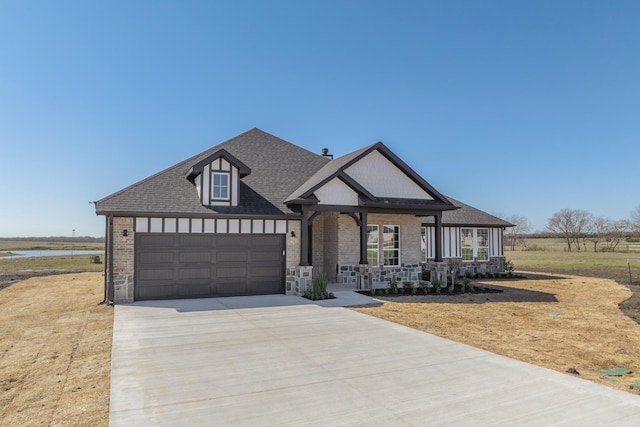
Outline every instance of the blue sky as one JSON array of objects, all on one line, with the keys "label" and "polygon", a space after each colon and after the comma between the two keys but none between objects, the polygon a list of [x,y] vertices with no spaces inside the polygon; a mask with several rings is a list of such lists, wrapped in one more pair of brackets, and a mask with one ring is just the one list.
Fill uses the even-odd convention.
[{"label": "blue sky", "polygon": [[627,218],[640,201],[640,1],[460,1],[144,1],[66,1],[0,0],[0,236],[104,235],[104,221],[90,203],[255,126],[317,153],[324,146],[337,156],[381,140],[440,191],[488,212],[527,217],[535,229],[543,229],[547,219],[562,208],[582,209],[614,219]]}]

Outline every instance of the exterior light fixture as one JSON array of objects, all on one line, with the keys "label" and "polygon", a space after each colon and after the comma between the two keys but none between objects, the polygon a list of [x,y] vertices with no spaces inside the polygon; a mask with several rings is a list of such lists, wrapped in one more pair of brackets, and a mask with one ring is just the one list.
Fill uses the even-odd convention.
[{"label": "exterior light fixture", "polygon": [[292,230],[290,233],[291,237],[296,237],[296,235],[294,231]]},{"label": "exterior light fixture", "polygon": [[126,229],[125,228],[122,232],[122,236],[125,237],[129,236],[128,235],[128,230]]}]

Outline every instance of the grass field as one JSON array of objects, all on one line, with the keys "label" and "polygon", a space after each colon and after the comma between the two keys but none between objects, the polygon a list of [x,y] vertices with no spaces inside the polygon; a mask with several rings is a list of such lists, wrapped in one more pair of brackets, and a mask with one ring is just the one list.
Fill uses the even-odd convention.
[{"label": "grass field", "polygon": [[22,250],[104,250],[104,243],[76,242],[69,242],[61,241],[57,242],[41,241],[23,241],[3,239],[0,238],[0,252],[9,252],[13,250],[17,251]]},{"label": "grass field", "polygon": [[[94,264],[90,263],[89,255],[65,255],[63,256],[37,257],[30,258],[0,259],[0,272],[4,273],[28,270],[57,270],[80,271],[103,271],[104,264]],[[101,259],[105,259],[102,255]]]},{"label": "grass field", "polygon": [[[542,251],[563,252],[567,252],[567,245],[565,239],[555,238],[526,238],[523,245],[520,241],[515,247],[514,251],[524,251],[529,252]],[[640,256],[640,243],[626,242],[621,242],[616,248],[617,253],[628,253],[631,255],[635,255]],[[580,250],[587,252],[593,252],[593,244],[588,242],[587,241],[586,250],[583,245]],[[511,246],[505,243],[505,250],[512,250]],[[600,243],[597,248],[600,250],[604,247]]]},{"label": "grass field", "polygon": [[573,252],[567,252],[565,243],[560,239],[527,239],[527,251],[522,245],[516,246],[515,252],[505,248],[505,257],[513,262],[516,271],[534,271],[586,276],[613,279],[622,284],[630,284],[629,268],[630,267],[634,286],[640,284],[640,252],[595,252],[591,251]]}]

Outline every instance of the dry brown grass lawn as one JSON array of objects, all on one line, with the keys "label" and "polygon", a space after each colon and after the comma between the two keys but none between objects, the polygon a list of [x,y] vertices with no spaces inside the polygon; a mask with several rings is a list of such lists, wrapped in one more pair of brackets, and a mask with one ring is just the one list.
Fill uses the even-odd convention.
[{"label": "dry brown grass lawn", "polygon": [[[565,373],[570,368],[576,369],[582,378],[634,393],[630,388],[631,383],[640,383],[640,325],[623,314],[617,305],[631,296],[631,291],[611,280],[570,276],[538,277],[532,280],[500,281],[486,281],[487,286],[504,288],[504,294],[485,294],[450,296],[399,297],[378,307],[356,308],[361,312],[516,359]],[[616,367],[630,368],[634,373],[618,377],[607,377],[595,371]]]},{"label": "dry brown grass lawn", "polygon": [[113,308],[99,304],[103,296],[103,276],[99,273],[78,273],[33,278],[20,282],[0,291],[0,426],[57,426],[107,426],[108,422]]},{"label": "dry brown grass lawn", "polygon": [[[569,368],[576,368],[582,377],[627,391],[630,384],[640,382],[640,360],[635,357],[640,346],[640,326],[620,312],[617,304],[630,296],[630,290],[610,280],[563,276],[559,277],[539,277],[529,280],[486,282],[489,286],[505,288],[505,293],[451,296],[402,297],[379,307],[357,308],[362,312],[524,361],[564,372]],[[50,425],[107,426],[108,420],[113,308],[98,304],[102,299],[103,279],[100,273],[79,273],[27,279],[0,291],[0,426]],[[595,371],[615,367],[628,367],[634,373],[615,379],[603,377]]]}]

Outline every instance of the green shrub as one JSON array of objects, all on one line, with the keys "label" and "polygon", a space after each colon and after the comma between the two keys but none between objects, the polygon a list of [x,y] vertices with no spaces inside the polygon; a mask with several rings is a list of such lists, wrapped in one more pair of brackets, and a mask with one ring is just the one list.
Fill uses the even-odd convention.
[{"label": "green shrub", "polygon": [[508,277],[512,277],[513,276],[514,266],[512,261],[510,260],[506,260],[505,265],[505,270],[507,273]]},{"label": "green shrub", "polygon": [[322,271],[323,272],[319,272],[314,280],[314,293],[317,294],[325,294],[326,292],[328,280],[327,279],[326,272]]},{"label": "green shrub", "polygon": [[398,284],[396,280],[394,279],[392,279],[389,284],[389,291],[390,289],[391,293],[396,294],[398,293]]},{"label": "green shrub", "polygon": [[375,296],[376,294],[376,289],[374,288],[373,287],[370,291],[370,295]]},{"label": "green shrub", "polygon": [[403,284],[403,289],[405,293],[415,293],[415,289],[414,285],[412,281],[404,281]]},{"label": "green shrub", "polygon": [[330,299],[335,298],[334,294],[330,292],[327,292],[327,286],[328,280],[325,272],[319,272],[313,282],[313,291],[308,291],[304,293],[303,297],[311,300],[315,300]]},{"label": "green shrub", "polygon": [[433,280],[432,283],[434,290],[436,294],[440,294],[442,286],[442,281],[441,281],[437,279],[435,280]]},{"label": "green shrub", "polygon": [[469,291],[473,292],[474,290],[474,286],[472,280],[468,278],[465,278],[463,282],[466,289]]},{"label": "green shrub", "polygon": [[425,281],[420,281],[419,284],[419,289],[425,294],[427,294],[430,287],[431,287],[429,282]]}]

